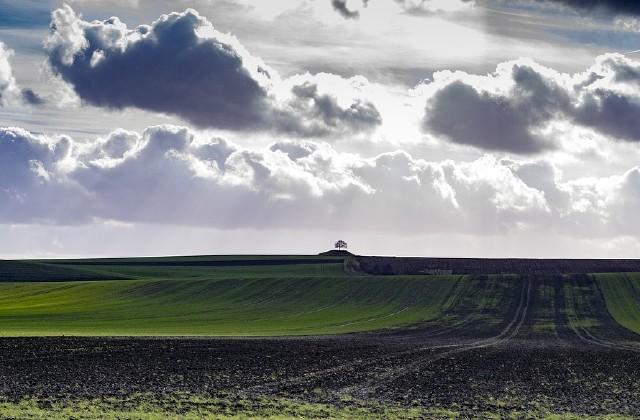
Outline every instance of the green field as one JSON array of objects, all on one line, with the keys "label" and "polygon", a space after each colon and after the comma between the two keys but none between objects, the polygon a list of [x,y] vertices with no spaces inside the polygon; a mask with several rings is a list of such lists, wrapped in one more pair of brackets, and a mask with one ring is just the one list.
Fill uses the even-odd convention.
[{"label": "green field", "polygon": [[[386,277],[348,276],[343,273],[342,264],[320,257],[315,264],[286,263],[281,265],[198,266],[188,265],[196,259],[169,259],[69,261],[28,263],[17,263],[22,281],[0,282],[0,336],[81,335],[121,336],[126,335],[203,336],[255,336],[332,334],[388,328],[438,318],[451,304],[460,277]],[[221,259],[200,257],[197,261]],[[4,262],[6,271],[10,271],[10,263]],[[86,281],[92,275],[101,280]],[[119,265],[127,260],[131,265]]]},{"label": "green field", "polygon": [[596,276],[599,285],[605,298],[608,310],[616,321],[628,329],[640,334],[640,273],[615,273],[611,274],[600,274]]},{"label": "green field", "polygon": [[[488,327],[499,324],[509,317],[507,311],[518,298],[522,277],[502,275],[492,276],[376,276],[346,274],[341,258],[309,256],[263,256],[209,256],[72,260],[0,261],[0,336],[48,336],[71,335],[114,336],[269,336],[335,334],[411,326],[419,323],[452,325],[472,318]],[[580,282],[573,278],[539,277],[535,283],[536,297],[534,334],[556,333],[557,311],[565,311],[575,326],[588,327],[598,325],[594,305],[601,293],[608,311],[618,323],[630,330],[640,333],[640,274],[620,274],[597,274],[594,280]]]}]

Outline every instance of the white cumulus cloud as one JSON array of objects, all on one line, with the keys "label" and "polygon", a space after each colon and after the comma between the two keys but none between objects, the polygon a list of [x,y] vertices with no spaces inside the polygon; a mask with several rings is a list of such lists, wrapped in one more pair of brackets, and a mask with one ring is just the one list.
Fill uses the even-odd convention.
[{"label": "white cumulus cloud", "polygon": [[640,210],[640,169],[633,168],[623,174],[610,177],[564,180],[556,167],[546,160],[522,161],[487,155],[472,161],[432,161],[416,158],[404,151],[388,152],[369,158],[337,151],[329,143],[309,141],[281,141],[259,149],[248,149],[220,138],[179,126],[164,125],[151,127],[141,133],[119,130],[90,142],[78,142],[69,137],[37,135],[17,128],[5,128],[0,131],[0,223],[86,224],[96,220],[107,220],[123,223],[208,226],[219,229],[346,229],[363,232],[373,229],[396,234],[457,233],[486,235],[516,231],[546,231],[579,236],[588,233],[601,236],[640,234],[632,216]]}]

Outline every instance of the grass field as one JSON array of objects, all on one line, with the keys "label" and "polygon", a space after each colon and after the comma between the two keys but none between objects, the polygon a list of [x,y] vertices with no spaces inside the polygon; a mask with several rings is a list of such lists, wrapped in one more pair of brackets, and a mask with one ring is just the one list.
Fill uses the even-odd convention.
[{"label": "grass field", "polygon": [[[449,325],[473,318],[479,327],[497,325],[505,320],[505,310],[518,295],[522,278],[518,276],[468,276],[454,275],[432,276],[378,276],[345,274],[341,258],[309,256],[263,256],[210,256],[68,260],[0,261],[0,336],[48,336],[71,335],[122,336],[266,336],[335,334],[385,329],[421,323]],[[602,314],[590,313],[601,292],[608,311],[618,323],[630,330],[640,332],[640,273],[595,274],[596,281],[580,281],[542,276],[536,281],[535,332],[555,334],[566,299],[566,315],[579,327],[595,326]]]},{"label": "grass field", "polygon": [[637,333],[640,333],[640,273],[613,273],[611,274],[600,274],[596,276],[601,290],[605,298],[607,308],[616,321],[625,327]]},{"label": "grass field", "polygon": [[[450,305],[459,277],[410,278],[347,276],[335,259],[320,258],[313,264],[300,257],[282,257],[282,265],[271,257],[260,257],[272,262],[264,266],[255,258],[244,258],[248,265],[191,265],[193,261],[220,261],[220,258],[188,258],[107,260],[63,261],[34,263],[31,270],[24,268],[31,263],[18,263],[17,267],[27,281],[0,282],[0,336],[84,335],[257,336],[326,334],[373,330],[409,324],[436,318]],[[100,281],[86,281],[93,273]],[[47,277],[47,266],[52,267],[53,276]],[[53,281],[39,282],[40,276]],[[9,263],[5,262],[5,271],[10,269]]]}]

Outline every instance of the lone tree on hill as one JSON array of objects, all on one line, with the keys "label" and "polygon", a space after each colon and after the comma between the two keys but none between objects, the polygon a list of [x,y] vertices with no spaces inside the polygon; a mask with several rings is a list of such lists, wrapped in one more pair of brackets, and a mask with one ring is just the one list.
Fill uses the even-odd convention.
[{"label": "lone tree on hill", "polygon": [[346,242],[342,240],[339,240],[335,243],[334,247],[338,249],[338,250],[347,249],[347,244]]}]

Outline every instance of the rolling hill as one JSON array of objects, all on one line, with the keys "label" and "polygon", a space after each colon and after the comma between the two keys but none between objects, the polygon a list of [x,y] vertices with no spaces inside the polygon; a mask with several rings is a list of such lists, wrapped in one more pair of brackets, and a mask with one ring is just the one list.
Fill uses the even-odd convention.
[{"label": "rolling hill", "polygon": [[640,274],[628,273],[567,275],[563,274],[370,275],[348,269],[354,261],[332,256],[195,256],[185,257],[18,261],[0,261],[0,336],[94,335],[105,336],[272,336],[334,334],[379,330],[408,329],[418,325],[447,328],[493,328],[507,322],[510,315],[505,311],[519,298],[524,280],[531,284],[533,300],[529,311],[532,330],[541,333],[588,327],[594,331],[614,321],[631,331],[640,332]]}]

